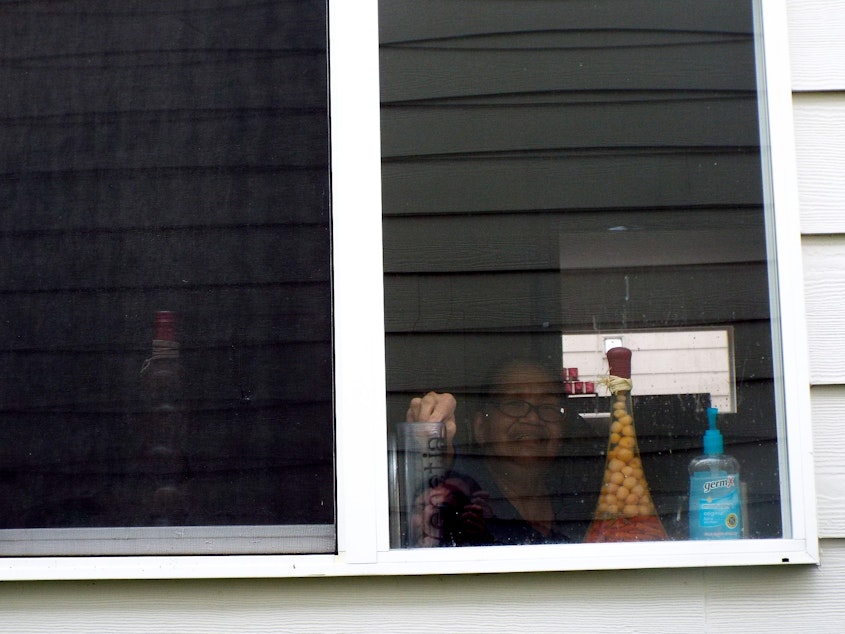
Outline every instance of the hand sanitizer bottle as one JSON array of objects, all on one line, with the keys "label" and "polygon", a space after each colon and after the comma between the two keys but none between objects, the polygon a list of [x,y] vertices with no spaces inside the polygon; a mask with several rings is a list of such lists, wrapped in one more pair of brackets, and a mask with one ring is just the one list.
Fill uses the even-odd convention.
[{"label": "hand sanitizer bottle", "polygon": [[694,458],[689,465],[690,481],[689,514],[690,540],[713,539],[733,539],[742,537],[742,498],[740,490],[739,464],[736,459],[723,453],[724,447],[722,435],[716,424],[718,408],[708,408],[707,412],[709,427],[703,436],[704,455]]}]

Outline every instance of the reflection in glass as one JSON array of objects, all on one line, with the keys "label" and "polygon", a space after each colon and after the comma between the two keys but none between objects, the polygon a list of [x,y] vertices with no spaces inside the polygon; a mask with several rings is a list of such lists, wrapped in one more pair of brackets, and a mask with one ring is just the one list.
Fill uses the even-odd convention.
[{"label": "reflection in glass", "polygon": [[[4,307],[0,340],[0,501],[0,552],[105,554],[114,550],[145,553],[228,552],[225,536],[243,540],[237,548],[293,552],[334,550],[334,437],[326,0],[251,3],[191,2],[146,3],[127,11],[122,5],[74,1],[4,4],[0,28],[3,46],[0,148],[3,164],[0,285]],[[177,357],[167,355],[153,326],[157,310],[178,314],[179,398],[164,392],[162,364],[172,366]],[[320,540],[299,539],[300,527],[319,527]],[[161,525],[180,526],[185,530],[152,530]],[[297,537],[286,542],[282,525]]]},{"label": "reflection in glass", "polygon": [[[749,538],[782,536],[782,508],[775,375],[769,286],[772,267],[767,253],[752,1],[710,5],[690,0],[653,4],[634,13],[623,2],[455,2],[380,0],[382,163],[388,404],[391,423],[404,420],[409,401],[431,390],[456,397],[455,468],[467,459],[487,460],[495,446],[479,442],[473,423],[484,410],[485,376],[498,359],[533,357],[550,366],[566,392],[567,417],[557,456],[546,462],[546,484],[553,505],[563,501],[588,522],[598,498],[602,475],[592,464],[603,463],[611,396],[597,385],[607,366],[602,340],[655,332],[655,342],[667,341],[677,332],[729,332],[727,343],[714,356],[727,360],[716,381],[683,382],[634,394],[639,446],[657,511],[671,539],[687,539],[688,463],[700,453],[708,406],[718,404],[726,451],[738,459],[745,475]],[[595,367],[581,378],[597,386],[593,392],[562,383],[563,368]],[[668,382],[696,364],[692,348],[673,357],[683,369],[654,367]],[[567,344],[569,335],[590,335],[600,342],[587,360]],[[652,364],[645,351],[638,357],[645,366]]]}]

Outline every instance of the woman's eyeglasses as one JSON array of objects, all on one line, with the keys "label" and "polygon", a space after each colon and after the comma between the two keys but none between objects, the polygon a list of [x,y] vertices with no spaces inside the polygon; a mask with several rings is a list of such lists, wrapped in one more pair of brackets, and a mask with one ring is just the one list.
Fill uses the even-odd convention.
[{"label": "woman's eyeglasses", "polygon": [[560,405],[550,404],[545,404],[535,405],[524,400],[518,399],[511,400],[492,403],[496,409],[506,416],[514,418],[521,418],[527,416],[531,411],[535,411],[540,419],[545,422],[554,423],[558,423],[563,421],[565,416],[565,408]]}]

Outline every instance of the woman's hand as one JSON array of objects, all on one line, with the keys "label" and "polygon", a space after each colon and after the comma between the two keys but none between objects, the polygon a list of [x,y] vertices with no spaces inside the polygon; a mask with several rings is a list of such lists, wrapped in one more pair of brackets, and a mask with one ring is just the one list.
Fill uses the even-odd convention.
[{"label": "woman's hand", "polygon": [[454,455],[454,447],[453,443],[457,428],[455,415],[457,403],[455,397],[448,393],[438,393],[432,391],[421,397],[413,398],[410,402],[406,415],[406,422],[444,422],[446,431],[446,445],[447,457],[450,463]]}]

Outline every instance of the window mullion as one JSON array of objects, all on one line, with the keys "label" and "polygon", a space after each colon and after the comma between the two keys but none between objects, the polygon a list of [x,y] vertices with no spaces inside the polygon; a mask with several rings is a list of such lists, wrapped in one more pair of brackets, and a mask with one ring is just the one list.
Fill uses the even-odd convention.
[{"label": "window mullion", "polygon": [[336,352],[336,378],[338,549],[347,563],[373,562],[379,541],[387,541],[387,518],[379,500],[386,500],[386,420],[384,362],[382,267],[378,68],[377,8],[376,2],[352,3],[335,2],[330,5],[330,64],[331,86],[334,288],[334,313]]}]

